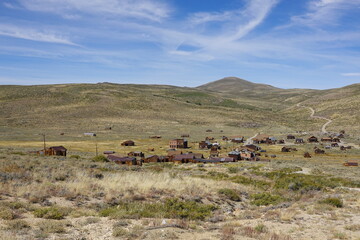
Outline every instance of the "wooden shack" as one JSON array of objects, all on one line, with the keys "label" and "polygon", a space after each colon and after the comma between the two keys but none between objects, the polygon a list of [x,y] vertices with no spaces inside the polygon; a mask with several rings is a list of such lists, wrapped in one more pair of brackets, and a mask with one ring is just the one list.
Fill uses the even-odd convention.
[{"label": "wooden shack", "polygon": [[199,149],[210,149],[212,147],[212,143],[211,143],[208,141],[203,141],[199,142]]},{"label": "wooden shack", "polygon": [[66,156],[67,154],[67,149],[65,147],[61,146],[53,146],[48,148],[47,148],[44,150],[38,151],[38,154],[48,156]]},{"label": "wooden shack", "polygon": [[296,137],[295,136],[290,134],[291,135],[287,135],[287,139],[290,140],[296,139]]},{"label": "wooden shack", "polygon": [[318,142],[318,138],[314,136],[312,136],[307,139],[309,143],[314,143]]},{"label": "wooden shack", "polygon": [[126,140],[128,141],[124,141],[122,144],[121,142],[121,146],[135,146],[135,142],[131,140]]},{"label": "wooden shack", "polygon": [[238,151],[232,151],[228,153],[228,157],[232,158],[236,161],[237,161],[241,159],[240,152]]},{"label": "wooden shack", "polygon": [[144,153],[140,151],[136,151],[134,152],[129,152],[127,155],[131,157],[144,157]]},{"label": "wooden shack", "polygon": [[316,154],[325,154],[325,151],[321,149],[317,148],[314,150],[315,155]]},{"label": "wooden shack", "polygon": [[309,152],[305,152],[304,154],[304,158],[311,158],[311,156]]},{"label": "wooden shack", "polygon": [[321,142],[332,142],[333,139],[330,137],[323,137],[325,138],[321,138]]},{"label": "wooden shack", "polygon": [[141,159],[137,159],[134,157],[124,157],[112,155],[108,155],[107,158],[108,160],[117,164],[121,165],[136,166],[134,165],[142,166],[142,161]]},{"label": "wooden shack", "polygon": [[234,136],[230,138],[231,140],[231,142],[236,143],[243,143],[244,141],[244,136]]},{"label": "wooden shack", "polygon": [[157,155],[149,155],[151,156],[146,156],[148,157],[144,158],[143,162],[146,163],[153,163],[160,162],[160,157]]}]

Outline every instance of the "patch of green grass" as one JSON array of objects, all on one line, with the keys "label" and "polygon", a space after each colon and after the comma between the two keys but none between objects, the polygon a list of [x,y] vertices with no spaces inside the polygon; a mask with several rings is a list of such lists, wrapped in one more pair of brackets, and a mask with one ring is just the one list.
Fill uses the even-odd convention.
[{"label": "patch of green grass", "polygon": [[157,202],[159,203],[134,202],[126,203],[122,203],[117,206],[104,209],[99,212],[99,215],[103,217],[122,218],[177,218],[195,220],[203,220],[210,216],[216,208],[215,206],[198,203],[194,201],[183,201],[173,198],[175,199],[168,199],[163,203]]},{"label": "patch of green grass", "polygon": [[284,198],[278,195],[273,195],[269,193],[263,192],[265,193],[252,194],[251,197],[251,204],[258,206],[265,206],[277,204],[285,200]]},{"label": "patch of green grass", "polygon": [[222,188],[224,189],[220,189],[219,188],[218,193],[224,195],[229,199],[233,201],[241,201],[241,199],[239,195],[237,194],[235,190],[226,188]]},{"label": "patch of green grass", "polygon": [[322,200],[318,202],[322,204],[327,204],[338,208],[342,208],[343,206],[343,201],[339,198],[331,197],[333,198],[327,198],[323,200]]},{"label": "patch of green grass", "polygon": [[93,156],[92,161],[97,162],[109,162],[109,161],[106,157],[102,155],[99,155],[94,157]]},{"label": "patch of green grass", "polygon": [[50,207],[40,208],[36,209],[33,213],[35,217],[49,219],[54,219],[58,220],[62,219],[69,214],[70,210],[69,209],[56,207],[52,206],[54,207]]},{"label": "patch of green grass", "polygon": [[269,189],[271,185],[271,183],[266,181],[260,180],[255,179],[242,176],[238,175],[238,176],[231,177],[230,180],[235,183],[247,185],[251,185],[264,190]]}]

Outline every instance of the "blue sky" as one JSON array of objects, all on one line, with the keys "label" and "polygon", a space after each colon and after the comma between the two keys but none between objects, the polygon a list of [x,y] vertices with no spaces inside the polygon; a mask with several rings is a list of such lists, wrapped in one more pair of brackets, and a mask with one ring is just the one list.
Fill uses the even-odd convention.
[{"label": "blue sky", "polygon": [[193,87],[228,76],[236,76],[253,82],[270,84],[281,88],[309,88],[324,89],[338,87],[360,82],[360,0],[166,0],[0,0],[0,84],[20,84],[25,85],[63,83],[94,83],[101,82],[155,84],[164,84]]}]

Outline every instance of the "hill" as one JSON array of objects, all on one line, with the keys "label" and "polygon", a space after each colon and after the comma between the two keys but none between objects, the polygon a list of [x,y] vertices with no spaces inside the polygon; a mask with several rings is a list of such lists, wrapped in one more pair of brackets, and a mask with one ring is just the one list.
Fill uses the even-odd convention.
[{"label": "hill", "polygon": [[[0,130],[2,139],[29,140],[35,138],[35,135],[44,132],[50,132],[56,139],[61,132],[70,137],[83,137],[82,133],[92,131],[99,133],[105,133],[99,135],[110,139],[132,137],[141,137],[158,134],[169,138],[175,137],[182,133],[191,133],[201,139],[206,135],[205,129],[213,129],[212,135],[221,135],[240,134],[247,136],[252,136],[257,132],[265,132],[275,134],[294,132],[298,130],[318,131],[324,121],[309,119],[309,112],[303,108],[296,107],[297,102],[313,107],[317,113],[335,120],[328,128],[332,131],[343,129],[360,132],[360,127],[356,124],[359,120],[359,99],[360,85],[328,90],[286,89],[276,88],[268,85],[258,84],[235,78],[227,78],[195,88],[189,88],[160,85],[142,85],[105,83],[91,84],[72,84],[29,86],[0,86]],[[113,130],[109,132],[104,129],[108,126],[112,126]]]}]

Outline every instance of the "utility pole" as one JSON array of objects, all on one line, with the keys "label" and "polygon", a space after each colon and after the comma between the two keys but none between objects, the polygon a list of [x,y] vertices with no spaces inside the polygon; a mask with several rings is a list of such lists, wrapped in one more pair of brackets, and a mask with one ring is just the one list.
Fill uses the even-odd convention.
[{"label": "utility pole", "polygon": [[46,144],[45,133],[44,133],[40,135],[44,136],[43,137],[44,151],[46,148]]},{"label": "utility pole", "polygon": [[98,148],[96,136],[95,137],[95,142],[96,152],[96,156],[98,156]]}]

